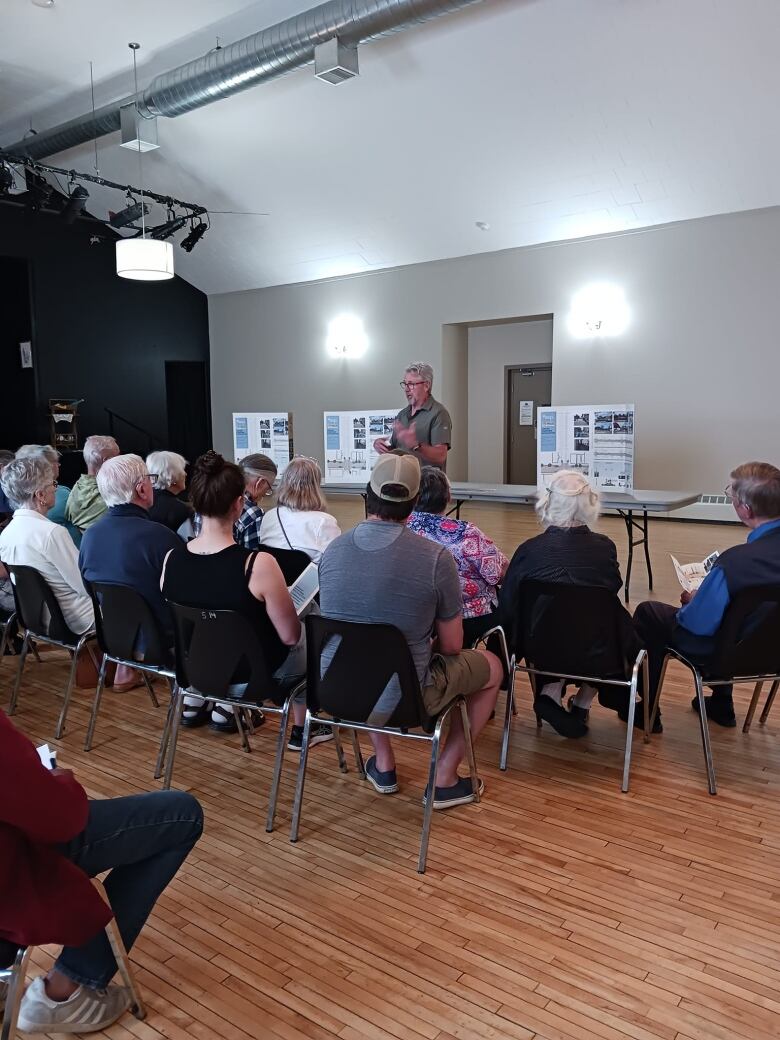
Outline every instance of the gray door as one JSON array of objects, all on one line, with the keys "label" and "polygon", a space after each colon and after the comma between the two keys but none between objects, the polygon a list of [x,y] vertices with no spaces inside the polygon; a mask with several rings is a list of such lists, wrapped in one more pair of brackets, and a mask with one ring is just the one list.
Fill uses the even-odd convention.
[{"label": "gray door", "polygon": [[[506,374],[507,421],[505,443],[505,479],[507,483],[530,485],[536,485],[536,457],[537,453],[536,428],[537,407],[550,405],[552,369],[551,365],[508,368]],[[523,402],[532,402],[529,425],[522,421],[528,419],[528,406],[523,407]]]}]

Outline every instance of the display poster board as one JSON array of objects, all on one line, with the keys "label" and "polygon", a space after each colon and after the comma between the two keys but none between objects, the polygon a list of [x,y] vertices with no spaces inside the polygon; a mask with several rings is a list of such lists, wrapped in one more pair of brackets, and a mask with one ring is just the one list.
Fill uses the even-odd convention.
[{"label": "display poster board", "polygon": [[263,453],[273,459],[277,466],[280,476],[293,456],[293,432],[292,417],[290,413],[273,412],[275,413],[233,413],[234,458],[237,463],[246,456],[255,453]]},{"label": "display poster board", "polygon": [[635,419],[635,407],[632,403],[611,405],[588,405],[557,407],[542,407],[538,408],[537,483],[539,487],[548,486],[555,473],[562,469],[574,470],[586,477],[594,488],[616,491],[633,491]]},{"label": "display poster board", "polygon": [[375,440],[379,438],[389,439],[399,409],[351,411],[325,411],[324,416],[324,452],[325,464],[324,481],[329,482],[341,482],[346,483],[367,482],[369,474],[378,456],[373,446]]}]

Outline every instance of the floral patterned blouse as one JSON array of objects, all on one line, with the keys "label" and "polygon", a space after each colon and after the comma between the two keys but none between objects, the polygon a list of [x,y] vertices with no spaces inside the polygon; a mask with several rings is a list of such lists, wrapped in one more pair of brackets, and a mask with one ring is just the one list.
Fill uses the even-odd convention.
[{"label": "floral patterned blouse", "polygon": [[469,522],[429,513],[414,511],[406,524],[412,531],[447,548],[455,559],[461,583],[464,618],[479,617],[492,612],[497,606],[496,588],[507,565],[507,558],[481,530]]}]

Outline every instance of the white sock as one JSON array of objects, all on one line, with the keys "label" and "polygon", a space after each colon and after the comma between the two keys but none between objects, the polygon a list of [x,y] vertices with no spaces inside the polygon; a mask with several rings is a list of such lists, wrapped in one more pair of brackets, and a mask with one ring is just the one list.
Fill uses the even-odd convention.
[{"label": "white sock", "polygon": [[541,691],[541,696],[547,696],[560,706],[561,706],[561,701],[564,683],[562,679],[557,681],[545,684]]},{"label": "white sock", "polygon": [[598,691],[595,687],[587,683],[583,683],[578,690],[572,699],[572,703],[576,706],[585,710],[589,710]]}]

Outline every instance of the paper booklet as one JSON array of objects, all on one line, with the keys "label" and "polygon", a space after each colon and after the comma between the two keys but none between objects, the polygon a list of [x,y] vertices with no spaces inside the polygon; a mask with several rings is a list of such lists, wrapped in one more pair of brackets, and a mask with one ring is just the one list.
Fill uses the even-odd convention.
[{"label": "paper booklet", "polygon": [[42,763],[48,771],[49,770],[56,768],[56,751],[50,749],[49,744],[44,744],[36,748],[37,752]]},{"label": "paper booklet", "polygon": [[700,562],[682,564],[670,553],[678,580],[682,588],[688,592],[696,592],[711,569],[720,554],[717,550]]},{"label": "paper booklet", "polygon": [[318,568],[316,564],[310,563],[289,589],[297,614],[300,618],[302,613],[309,605],[319,591],[319,581]]}]

